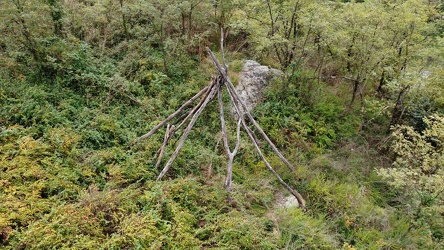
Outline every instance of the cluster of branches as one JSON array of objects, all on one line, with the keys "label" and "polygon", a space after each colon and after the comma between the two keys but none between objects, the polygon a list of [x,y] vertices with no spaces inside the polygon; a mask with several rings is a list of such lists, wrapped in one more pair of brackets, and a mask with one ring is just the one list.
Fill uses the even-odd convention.
[{"label": "cluster of branches", "polygon": [[[238,151],[240,143],[240,136],[241,126],[244,129],[253,143],[258,153],[268,169],[278,180],[297,200],[301,208],[305,209],[305,202],[302,196],[285,182],[274,169],[265,157],[260,148],[258,139],[255,135],[252,129],[248,126],[247,121],[251,123],[256,130],[265,140],[270,146],[275,153],[287,166],[291,170],[295,169],[281,153],[248,111],[245,104],[241,100],[227,74],[228,68],[224,61],[224,66],[219,62],[211,50],[207,48],[208,54],[219,72],[218,76],[212,78],[211,83],[186,102],[178,109],[146,134],[137,139],[140,140],[149,137],[162,127],[167,125],[164,141],[158,151],[158,159],[155,168],[159,167],[166,146],[170,141],[174,134],[188,122],[187,126],[182,132],[177,147],[158,176],[157,180],[162,179],[170,168],[175,159],[178,155],[188,135],[201,113],[210,102],[217,95],[218,99],[224,146],[228,157],[227,174],[225,185],[229,192],[231,188],[233,160]],[[236,139],[235,147],[232,151],[229,145],[222,98],[223,87],[225,87],[235,111],[237,120]],[[200,98],[200,101],[192,108],[190,108],[193,103]],[[168,123],[175,118],[177,118],[172,125]],[[221,42],[223,45],[223,38]]]}]

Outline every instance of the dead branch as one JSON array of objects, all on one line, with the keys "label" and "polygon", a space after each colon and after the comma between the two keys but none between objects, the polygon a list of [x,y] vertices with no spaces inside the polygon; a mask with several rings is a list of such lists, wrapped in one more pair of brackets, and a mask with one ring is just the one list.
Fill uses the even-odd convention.
[{"label": "dead branch", "polygon": [[227,65],[225,60],[224,45],[224,31],[222,26],[221,28],[221,39],[220,43],[221,43],[220,45],[221,47],[222,61],[224,65],[225,74],[228,74],[228,65]]},{"label": "dead branch", "polygon": [[241,101],[235,90],[233,85],[226,74],[224,69],[221,66],[217,59],[208,47],[207,50],[210,56],[221,75],[224,79],[224,83],[234,106],[238,116],[242,123],[247,133],[253,142],[256,149],[269,170],[273,173],[278,180],[298,201],[301,207],[305,210],[305,201],[301,195],[296,191],[291,188],[288,184],[284,182],[277,173],[268,162],[262,153],[258,144],[258,140],[254,137],[251,129],[247,125],[243,117],[245,114],[253,124],[262,136],[269,144],[273,150],[284,163],[292,170],[294,170],[294,168],[279,151],[276,147],[257,123],[248,111],[245,104]]},{"label": "dead branch", "polygon": [[165,120],[160,123],[149,132],[146,134],[139,137],[136,141],[136,142],[142,139],[148,138],[149,137],[156,132],[156,131],[167,123],[179,114],[188,107],[197,99],[202,95],[205,93],[206,93],[210,86],[207,86],[204,88],[198,93],[190,99],[172,114],[165,119]]},{"label": "dead branch", "polygon": [[[177,126],[177,130],[181,128],[190,117],[195,114],[196,111],[201,107],[212,90],[212,87],[210,89],[209,87],[204,96],[196,106],[190,111],[187,114],[180,124]],[[213,84],[214,79],[213,79],[210,85],[210,86],[214,86],[214,82]],[[181,121],[180,120],[176,121],[177,122]]]},{"label": "dead branch", "polygon": [[[163,143],[158,152],[158,159],[155,168],[159,167],[166,146],[170,141],[175,132],[188,122],[186,127],[182,132],[177,147],[162,170],[157,179],[158,180],[162,179],[169,169],[182,148],[187,137],[199,116],[208,104],[217,94],[218,98],[220,117],[222,129],[222,137],[226,153],[228,158],[227,173],[225,184],[228,191],[231,189],[233,160],[239,149],[240,145],[240,135],[241,125],[245,130],[253,143],[258,153],[266,166],[284,187],[298,200],[300,207],[305,208],[305,202],[302,196],[295,190],[290,187],[277,173],[266,159],[260,148],[260,143],[253,130],[248,125],[245,119],[245,115],[256,129],[267,142],[282,161],[292,170],[295,169],[280,152],[257,123],[247,109],[246,106],[239,97],[236,92],[233,85],[228,77],[228,67],[226,63],[223,48],[223,30],[221,30],[222,34],[221,42],[223,62],[223,67],[208,47],[207,50],[212,60],[220,74],[215,78],[213,77],[211,83],[190,99],[177,110],[146,134],[138,138],[137,141],[149,137],[159,129],[173,119],[180,115],[176,120],[173,125],[168,124],[165,134]],[[224,112],[222,97],[222,85],[226,87],[228,94],[237,114],[236,143],[233,151],[230,150]],[[197,98],[202,98],[192,109],[185,111]],[[178,126],[175,125],[180,122]]]},{"label": "dead branch", "polygon": [[305,209],[305,201],[301,195],[296,191],[294,190],[284,181],[282,179],[272,167],[268,162],[259,147],[257,139],[253,136],[252,130],[248,127],[242,115],[242,111],[240,109],[239,104],[240,100],[238,99],[236,100],[234,95],[231,95],[231,93],[227,84],[225,84],[226,87],[229,93],[236,111],[242,122],[242,124],[253,143],[255,147],[261,158],[266,165],[266,166],[284,187],[298,200],[300,206],[304,209]]},{"label": "dead branch", "polygon": [[229,93],[233,98],[232,99],[234,103],[237,103],[241,105],[242,109],[239,109],[240,113],[237,114],[241,115],[245,114],[253,124],[258,131],[261,135],[268,143],[281,160],[281,161],[285,163],[290,170],[294,171],[294,168],[288,161],[280,152],[274,144],[265,133],[252,116],[248,111],[245,104],[241,101],[235,90],[234,86],[228,78],[220,64],[212,52],[208,47],[207,49],[208,53],[209,53],[211,58],[218,69],[218,70],[224,78],[225,82],[225,84]]},{"label": "dead branch", "polygon": [[174,133],[176,130],[174,125],[172,125],[168,124],[167,127],[164,138],[164,141],[158,152],[158,158],[157,162],[155,166],[155,169],[157,169],[160,164],[161,160],[163,156],[164,150],[166,146],[172,137]]},{"label": "dead branch", "polygon": [[301,195],[295,190],[290,187],[277,173],[272,167],[266,159],[264,155],[262,153],[257,143],[249,130],[247,130],[247,133],[250,137],[256,149],[266,166],[284,187],[296,198],[298,202],[300,207],[305,210],[306,209],[305,202],[305,201]]},{"label": "dead branch", "polygon": [[230,191],[231,187],[232,177],[232,167],[234,158],[237,153],[238,150],[240,145],[240,129],[241,121],[240,116],[237,123],[236,142],[235,147],[231,153],[231,151],[229,147],[227,131],[224,116],[224,112],[222,98],[222,93],[220,88],[218,88],[218,95],[219,109],[222,129],[222,133],[224,145],[228,158],[227,171],[227,175],[225,185],[227,190]]},{"label": "dead branch", "polygon": [[199,108],[193,116],[191,120],[188,125],[184,131],[182,136],[177,147],[173,154],[168,161],[165,166],[161,173],[159,175],[157,179],[158,180],[162,179],[171,166],[173,162],[179,153],[184,144],[185,140],[187,137],[197,119],[203,110],[209,102],[213,99],[215,95],[217,90],[215,87],[216,81],[213,81],[213,82],[209,87],[211,90],[209,94],[206,98],[202,105]]}]

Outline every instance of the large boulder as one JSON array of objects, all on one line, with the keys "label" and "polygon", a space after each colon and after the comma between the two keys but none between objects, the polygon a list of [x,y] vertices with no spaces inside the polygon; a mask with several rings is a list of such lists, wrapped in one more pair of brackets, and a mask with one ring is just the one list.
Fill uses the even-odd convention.
[{"label": "large boulder", "polygon": [[264,89],[272,78],[277,76],[282,75],[282,71],[261,65],[257,62],[252,60],[246,60],[244,63],[243,68],[239,76],[239,82],[236,88],[236,91],[240,98],[246,105],[248,111],[251,111],[258,103],[262,99]]}]

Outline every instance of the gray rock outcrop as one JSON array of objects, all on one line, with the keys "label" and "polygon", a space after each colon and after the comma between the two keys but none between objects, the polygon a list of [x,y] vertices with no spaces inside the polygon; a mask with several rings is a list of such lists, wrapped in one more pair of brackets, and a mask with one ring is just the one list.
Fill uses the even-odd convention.
[{"label": "gray rock outcrop", "polygon": [[248,111],[251,111],[258,103],[262,99],[264,89],[272,78],[277,76],[282,75],[282,71],[261,65],[257,62],[252,60],[246,60],[244,63],[243,68],[239,76],[239,82],[236,88],[236,91],[240,98],[246,105]]}]

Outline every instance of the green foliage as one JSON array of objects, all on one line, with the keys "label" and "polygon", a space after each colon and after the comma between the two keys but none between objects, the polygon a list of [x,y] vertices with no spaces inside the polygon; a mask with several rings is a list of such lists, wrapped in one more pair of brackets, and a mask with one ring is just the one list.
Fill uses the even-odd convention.
[{"label": "green foliage", "polygon": [[409,227],[406,234],[414,234],[418,233],[427,235],[429,237],[428,242],[422,244],[429,246],[435,237],[438,241],[443,239],[437,231],[442,230],[443,226],[442,222],[434,223],[429,223],[430,216],[440,210],[443,203],[443,187],[442,185],[444,174],[442,167],[443,157],[443,131],[444,119],[438,115],[424,120],[427,127],[422,133],[414,131],[412,127],[404,126],[394,127],[392,148],[396,158],[393,164],[393,168],[385,168],[378,170],[379,174],[390,181],[390,185],[403,189],[407,198],[407,204],[412,207],[406,209],[411,219]]},{"label": "green foliage", "polygon": [[396,159],[391,169],[382,169],[378,172],[386,178],[393,179],[393,185],[400,187],[407,187],[415,193],[417,192],[422,196],[429,192],[430,196],[438,198],[443,188],[441,184],[443,176],[442,162],[443,160],[444,120],[441,116],[435,116],[425,120],[427,127],[422,133],[415,132],[411,127],[403,126],[395,128],[393,135],[393,140],[392,149],[396,156]]},{"label": "green foliage", "polygon": [[260,123],[272,137],[279,146],[287,146],[296,143],[300,146],[304,147],[307,142],[307,138],[311,139],[319,150],[330,149],[334,146],[338,138],[346,139],[354,135],[358,132],[359,125],[352,113],[345,117],[343,110],[343,105],[342,100],[336,97],[320,92],[317,98],[317,102],[308,107],[304,105],[304,101],[299,98],[301,89],[294,85],[283,86],[278,82],[267,90],[265,99],[255,112],[255,114],[259,119]]},{"label": "green foliage", "polygon": [[324,218],[320,216],[319,218],[308,216],[298,209],[291,209],[286,211],[284,210],[279,212],[280,220],[279,222],[282,235],[283,249],[332,249],[338,247],[338,241],[330,232],[330,227]]}]

